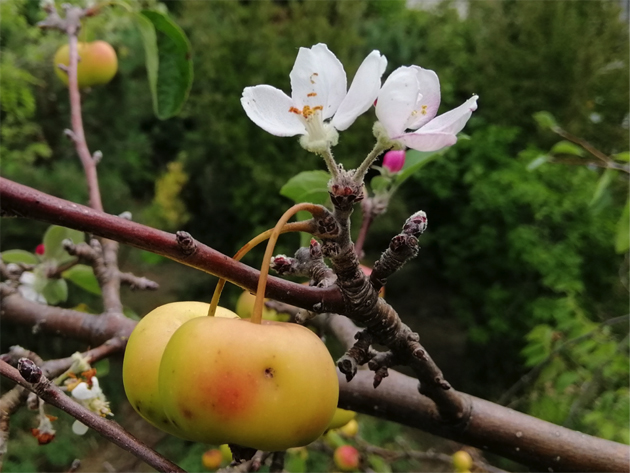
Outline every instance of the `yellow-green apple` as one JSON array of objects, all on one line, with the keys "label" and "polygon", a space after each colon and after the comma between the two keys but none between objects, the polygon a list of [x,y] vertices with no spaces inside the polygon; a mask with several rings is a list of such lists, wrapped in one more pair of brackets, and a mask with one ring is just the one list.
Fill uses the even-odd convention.
[{"label": "yellow-green apple", "polygon": [[[117,71],[118,63],[116,52],[110,44],[104,41],[96,41],[89,43],[78,43],[78,51],[79,61],[77,67],[77,77],[79,87],[89,87],[97,85],[107,84],[113,78]],[[57,65],[61,64],[68,67],[69,63],[69,45],[65,44],[58,49],[54,57],[54,67],[57,75],[67,86],[68,82],[68,75],[66,71],[60,69]]]},{"label": "yellow-green apple", "polygon": [[223,455],[219,449],[210,449],[203,453],[202,458],[202,463],[205,468],[209,470],[215,470],[220,467],[223,460]]},{"label": "yellow-green apple", "polygon": [[459,450],[453,454],[452,459],[454,468],[456,472],[461,473],[469,473],[473,465],[473,460],[469,453],[464,450]]},{"label": "yellow-green apple", "polygon": [[221,451],[223,458],[224,461],[228,463],[232,462],[233,458],[233,456],[230,448],[227,444],[223,444],[219,446],[219,450]]},{"label": "yellow-green apple", "polygon": [[355,437],[357,434],[359,429],[359,425],[356,419],[353,419],[343,426],[339,428],[339,431],[347,437]]},{"label": "yellow-green apple", "polygon": [[[136,411],[147,421],[157,427],[174,435],[187,438],[185,434],[170,423],[164,414],[158,390],[158,381],[159,367],[165,347],[173,334],[183,323],[191,319],[208,315],[209,304],[200,302],[185,301],[171,303],[158,307],[145,316],[137,325],[130,336],[126,347],[123,365],[123,383],[128,400]],[[237,314],[218,306],[215,317],[238,318]]]},{"label": "yellow-green apple", "polygon": [[200,317],[185,322],[173,335],[167,345],[160,365],[159,386],[161,401],[168,419],[192,440],[214,444],[230,443],[266,451],[279,451],[308,444],[320,436],[328,426],[337,406],[339,386],[334,362],[323,342],[311,331],[301,325],[263,320],[261,325],[240,319]]},{"label": "yellow-green apple", "polygon": [[356,417],[356,412],[339,408],[337,408],[333,417],[327,429],[336,429],[341,427],[345,425],[350,421]]},{"label": "yellow-green apple", "polygon": [[[248,291],[246,289],[240,296],[237,302],[235,312],[242,318],[251,318],[256,296]],[[274,310],[263,305],[263,309],[262,318],[266,320],[279,321],[288,321],[290,318],[288,314],[281,314]],[[267,302],[269,299],[265,297],[264,301]]]},{"label": "yellow-green apple", "polygon": [[333,456],[335,464],[340,470],[345,472],[350,471],[354,471],[358,469],[360,462],[360,455],[356,448],[350,445],[343,445],[336,449]]}]

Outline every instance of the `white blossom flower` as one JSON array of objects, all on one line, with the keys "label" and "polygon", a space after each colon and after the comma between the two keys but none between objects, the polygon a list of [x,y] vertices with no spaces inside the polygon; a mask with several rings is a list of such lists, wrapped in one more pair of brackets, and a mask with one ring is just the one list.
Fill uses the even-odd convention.
[{"label": "white blossom flower", "polygon": [[[440,82],[435,72],[416,66],[404,66],[397,69],[387,78],[378,96],[376,107],[376,115],[387,137],[398,144],[421,151],[436,151],[444,147],[455,144],[457,140],[456,134],[461,131],[477,106],[478,96],[474,95],[460,106],[437,117],[436,116],[440,103]],[[374,129],[377,134],[380,130]]]},{"label": "white blossom flower", "polygon": [[22,297],[25,299],[42,304],[47,304],[45,297],[41,293],[41,282],[33,272],[25,271],[20,276],[18,290]]},{"label": "white blossom flower", "polygon": [[98,379],[95,376],[91,378],[92,387],[90,388],[86,382],[82,382],[72,389],[72,396],[76,399],[85,407],[103,417],[109,415],[113,415],[110,409],[109,404],[104,395],[99,385]]},{"label": "white blossom flower", "polygon": [[359,116],[370,108],[377,96],[381,83],[381,78],[387,63],[386,58],[377,51],[372,51],[361,64],[349,89],[343,65],[325,44],[320,43],[309,48],[300,48],[293,68],[290,74],[292,92],[290,97],[280,90],[269,85],[260,85],[245,88],[241,100],[242,106],[250,119],[266,131],[277,136],[288,136],[303,135],[300,142],[307,150],[318,152],[336,144],[338,137],[337,130],[342,131],[348,128]]}]

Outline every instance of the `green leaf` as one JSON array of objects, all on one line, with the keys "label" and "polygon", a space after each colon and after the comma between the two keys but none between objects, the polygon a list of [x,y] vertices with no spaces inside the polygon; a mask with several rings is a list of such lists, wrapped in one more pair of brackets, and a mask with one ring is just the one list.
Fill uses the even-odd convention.
[{"label": "green leaf", "polygon": [[326,171],[304,171],[291,178],[280,190],[280,194],[291,199],[296,203],[309,202],[316,204],[325,205],[329,203],[328,183],[330,176]]},{"label": "green leaf", "polygon": [[143,10],[135,17],[144,45],[147,71],[153,102],[154,111],[157,117],[163,120],[171,117],[179,113],[188,96],[192,84],[193,72],[191,45],[183,30],[165,14],[151,10]]},{"label": "green leaf", "polygon": [[615,242],[615,249],[617,253],[623,253],[627,252],[630,248],[630,198],[626,203],[620,219],[617,225],[617,232]]},{"label": "green leaf", "polygon": [[123,307],[123,314],[127,317],[133,320],[139,321],[141,318],[134,310],[128,307]]},{"label": "green leaf", "polygon": [[602,174],[598,182],[593,196],[589,204],[590,208],[594,206],[599,202],[603,195],[605,191],[616,176],[618,171],[611,169],[606,169]]},{"label": "green leaf", "polygon": [[108,358],[104,358],[91,366],[96,369],[98,378],[100,378],[104,377],[109,373],[110,369],[110,362]]},{"label": "green leaf", "polygon": [[585,151],[580,146],[568,141],[564,140],[557,143],[551,148],[550,153],[553,154],[565,154],[583,157],[585,155]]},{"label": "green leaf", "polygon": [[53,260],[60,264],[73,260],[75,258],[66,252],[62,245],[63,240],[70,239],[76,244],[84,242],[85,238],[83,232],[58,226],[50,226],[44,235],[43,242],[45,251],[43,256],[45,260]]},{"label": "green leaf", "polygon": [[530,162],[527,166],[527,170],[531,172],[540,166],[548,162],[550,158],[550,156],[546,155],[539,155],[539,156]]},{"label": "green leaf", "polygon": [[395,183],[399,186],[406,180],[427,164],[443,154],[445,151],[429,152],[422,152],[414,150],[410,150],[406,152],[405,163],[403,169],[397,174]]},{"label": "green leaf", "polygon": [[46,299],[49,305],[54,305],[66,301],[68,293],[67,284],[64,279],[50,279],[46,284],[43,289],[41,293]]},{"label": "green leaf", "polygon": [[381,175],[377,175],[371,180],[370,185],[372,190],[375,194],[386,190],[389,185],[391,181],[390,179],[386,177]]},{"label": "green leaf", "polygon": [[554,116],[550,113],[546,111],[541,111],[533,114],[533,119],[537,122],[538,126],[544,129],[549,129],[553,131],[555,128],[559,128],[557,122]]},{"label": "green leaf", "polygon": [[375,455],[368,455],[368,462],[371,467],[375,473],[391,473],[392,471],[389,465],[382,457]]},{"label": "green leaf", "polygon": [[24,250],[8,250],[1,253],[0,254],[4,263],[15,263],[38,264],[39,260],[35,254],[28,252]]},{"label": "green leaf", "polygon": [[92,267],[82,264],[78,264],[62,273],[62,277],[72,282],[81,288],[93,294],[97,295],[101,295],[101,289],[95,276]]},{"label": "green leaf", "polygon": [[626,152],[623,152],[612,155],[612,158],[617,161],[624,162],[630,162],[630,152],[628,151],[624,151]]}]

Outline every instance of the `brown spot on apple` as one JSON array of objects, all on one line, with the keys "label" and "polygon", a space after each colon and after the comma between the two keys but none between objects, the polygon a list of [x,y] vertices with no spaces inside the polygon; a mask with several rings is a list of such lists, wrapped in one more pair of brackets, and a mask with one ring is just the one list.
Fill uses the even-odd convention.
[{"label": "brown spot on apple", "polygon": [[266,368],[264,372],[265,372],[265,377],[268,378],[273,378],[274,376],[275,371],[273,368],[269,367],[270,368]]}]

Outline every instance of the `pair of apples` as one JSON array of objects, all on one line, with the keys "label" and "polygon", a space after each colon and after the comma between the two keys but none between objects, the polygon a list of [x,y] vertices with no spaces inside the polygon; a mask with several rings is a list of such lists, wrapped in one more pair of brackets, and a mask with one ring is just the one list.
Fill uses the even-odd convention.
[{"label": "pair of apples", "polygon": [[[78,51],[79,61],[77,67],[77,77],[79,87],[83,88],[106,84],[111,81],[117,71],[118,65],[116,53],[112,46],[108,43],[104,41],[96,41],[88,43],[78,42]],[[67,44],[60,47],[57,51],[54,57],[54,66],[57,76],[68,86],[68,73],[57,66],[61,65],[69,67],[69,45]]]},{"label": "pair of apples", "polygon": [[317,439],[328,427],[336,411],[339,389],[334,361],[322,341],[311,331],[301,325],[263,320],[262,324],[252,323],[223,308],[219,308],[214,317],[207,317],[209,304],[197,302],[177,302],[158,307],[139,322],[128,340],[123,366],[123,382],[128,399],[136,411],[154,426],[184,439],[213,444],[234,444],[266,451],[278,451],[305,445]]}]

